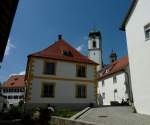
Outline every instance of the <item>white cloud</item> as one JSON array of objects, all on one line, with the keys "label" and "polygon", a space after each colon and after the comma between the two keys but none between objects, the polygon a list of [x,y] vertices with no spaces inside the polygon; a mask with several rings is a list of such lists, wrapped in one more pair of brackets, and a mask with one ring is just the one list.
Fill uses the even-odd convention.
[{"label": "white cloud", "polygon": [[11,48],[16,48],[16,46],[10,42],[10,39],[8,39],[8,42],[6,47],[5,56],[8,56],[10,52]]},{"label": "white cloud", "polygon": [[25,75],[25,71],[22,71],[18,73],[13,73],[9,75],[9,77],[13,75]]},{"label": "white cloud", "polygon": [[75,49],[80,52],[83,50],[84,46],[82,43],[81,45],[80,45]]},{"label": "white cloud", "polygon": [[25,75],[25,71],[23,71],[18,74],[20,75]]}]

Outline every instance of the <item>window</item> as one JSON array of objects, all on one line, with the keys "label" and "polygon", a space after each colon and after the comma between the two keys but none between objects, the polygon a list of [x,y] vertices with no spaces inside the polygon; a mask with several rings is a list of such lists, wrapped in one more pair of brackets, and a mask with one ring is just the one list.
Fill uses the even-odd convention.
[{"label": "window", "polygon": [[150,38],[150,23],[148,23],[145,27],[144,25],[145,38],[145,40],[149,40]]},{"label": "window", "polygon": [[54,97],[54,85],[50,83],[51,84],[47,83],[45,83],[43,84],[42,97]]},{"label": "window", "polygon": [[14,92],[14,89],[13,88],[9,88],[9,92]]},{"label": "window", "polygon": [[20,88],[20,92],[24,92],[24,88]]},{"label": "window", "polygon": [[15,87],[14,92],[19,92],[19,90],[20,89],[16,88]]},{"label": "window", "polygon": [[103,91],[102,96],[102,98],[105,99],[105,93]]},{"label": "window", "polygon": [[56,64],[53,62],[45,62],[44,69],[44,74],[53,75],[57,74],[56,73],[55,71],[56,69]]},{"label": "window", "polygon": [[106,69],[105,73],[109,73],[109,69]]},{"label": "window", "polygon": [[77,85],[76,88],[76,97],[79,98],[86,98],[87,93],[86,89],[87,89],[85,85]]},{"label": "window", "polygon": [[96,48],[96,41],[94,39],[93,44],[93,48]]},{"label": "window", "polygon": [[5,99],[7,99],[7,96],[4,96]]},{"label": "window", "polygon": [[25,96],[21,95],[20,94],[19,99],[23,99],[24,97]]},{"label": "window", "polygon": [[18,96],[14,96],[14,99],[18,99]]},{"label": "window", "polygon": [[3,92],[6,93],[8,92],[8,89],[3,89]]},{"label": "window", "polygon": [[64,50],[63,53],[63,55],[68,56],[72,56],[72,55],[71,51]]},{"label": "window", "polygon": [[8,96],[8,99],[13,99],[13,96]]},{"label": "window", "polygon": [[86,66],[84,65],[77,65],[77,77],[86,77]]},{"label": "window", "polygon": [[115,89],[114,92],[114,101],[116,101],[117,97],[117,89]]},{"label": "window", "polygon": [[113,83],[117,83],[117,79],[116,76],[113,76]]},{"label": "window", "polygon": [[102,80],[102,87],[105,85],[104,80]]},{"label": "window", "polygon": [[9,84],[11,84],[12,87],[15,83],[13,82]]}]

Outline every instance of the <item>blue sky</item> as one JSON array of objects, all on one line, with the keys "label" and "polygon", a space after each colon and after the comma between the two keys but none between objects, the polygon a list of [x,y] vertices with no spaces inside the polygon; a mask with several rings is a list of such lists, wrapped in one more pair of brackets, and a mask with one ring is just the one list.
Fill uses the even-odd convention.
[{"label": "blue sky", "polygon": [[125,35],[125,33],[119,30],[120,25],[126,13],[131,2],[131,0],[20,0],[14,21],[11,31],[7,48],[0,72],[0,81],[6,80],[10,74],[23,74],[26,68],[27,59],[27,55],[34,52],[38,51],[48,46],[54,42],[57,38],[57,34],[63,34],[63,38],[71,44],[74,48],[80,48],[81,53],[87,56],[87,40],[88,34],[94,27],[101,32],[102,36],[103,57],[104,63],[109,63],[109,55],[112,49],[117,52],[118,57],[121,57],[127,54]]}]

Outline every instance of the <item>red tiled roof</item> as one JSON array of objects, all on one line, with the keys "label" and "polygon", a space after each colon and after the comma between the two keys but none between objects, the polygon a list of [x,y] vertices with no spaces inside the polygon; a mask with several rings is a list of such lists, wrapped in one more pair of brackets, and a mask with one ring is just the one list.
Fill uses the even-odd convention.
[{"label": "red tiled roof", "polygon": [[[80,53],[74,48],[67,43],[67,42],[62,39],[59,40],[55,42],[55,43],[51,45],[47,48],[35,53],[29,55],[29,57],[31,56],[38,57],[47,58],[60,60],[71,61],[85,63],[94,64],[98,64],[93,61],[89,59],[87,59],[89,58],[85,56]],[[69,55],[69,56],[64,55],[64,51],[70,52]]]},{"label": "red tiled roof", "polygon": [[24,75],[13,75],[0,87],[4,87],[5,89],[5,87],[9,88],[20,87],[25,87]]},{"label": "red tiled roof", "polygon": [[126,56],[116,61],[111,64],[108,65],[103,68],[98,72],[97,76],[99,80],[107,77],[115,73],[123,70],[127,67],[128,63],[128,56]]}]

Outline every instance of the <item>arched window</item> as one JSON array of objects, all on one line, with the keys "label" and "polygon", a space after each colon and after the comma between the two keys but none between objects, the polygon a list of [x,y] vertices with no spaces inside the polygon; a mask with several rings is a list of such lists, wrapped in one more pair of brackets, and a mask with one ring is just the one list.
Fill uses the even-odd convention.
[{"label": "arched window", "polygon": [[93,41],[93,48],[96,48],[96,41]]}]

